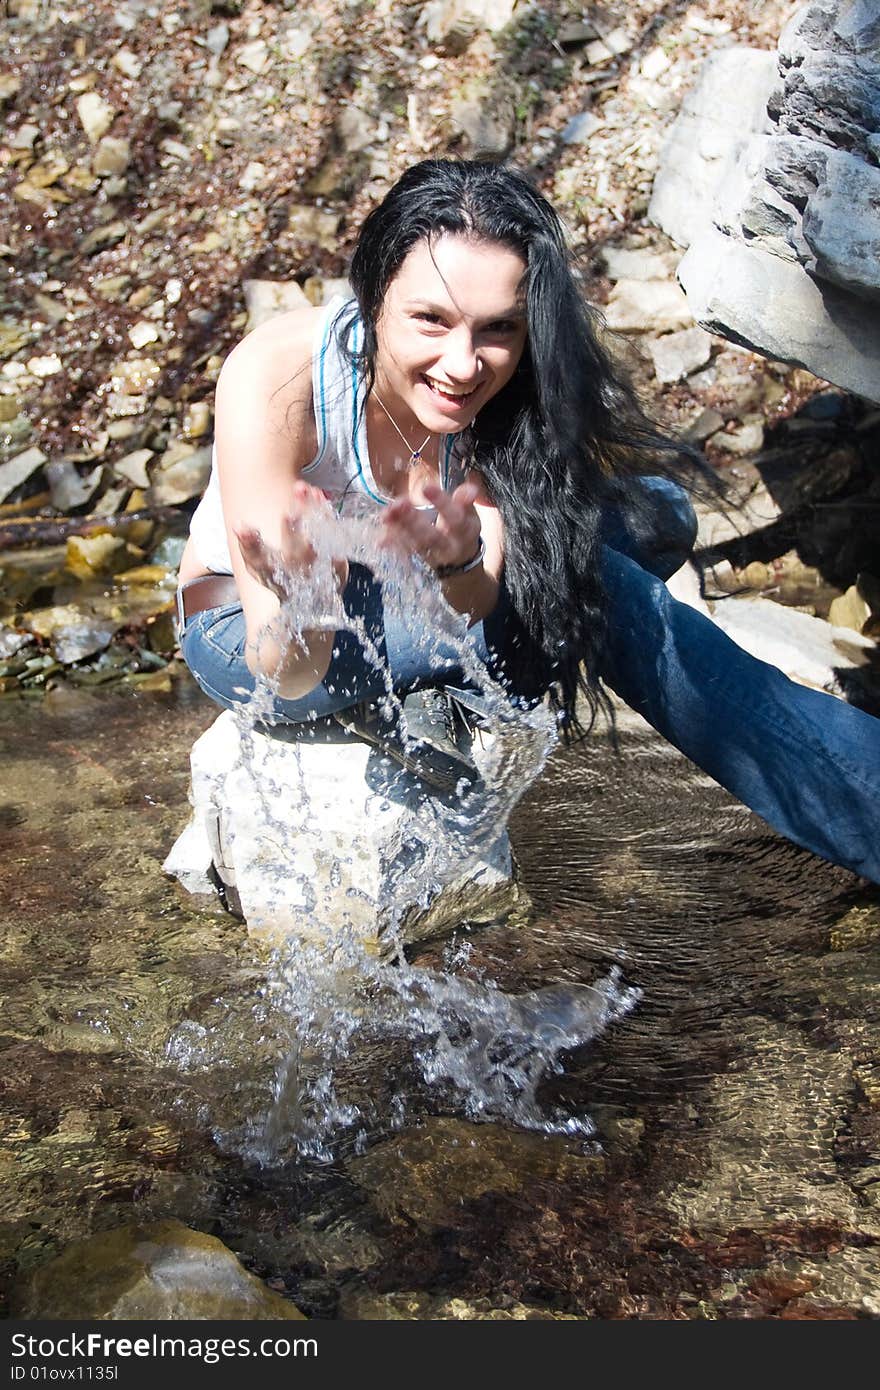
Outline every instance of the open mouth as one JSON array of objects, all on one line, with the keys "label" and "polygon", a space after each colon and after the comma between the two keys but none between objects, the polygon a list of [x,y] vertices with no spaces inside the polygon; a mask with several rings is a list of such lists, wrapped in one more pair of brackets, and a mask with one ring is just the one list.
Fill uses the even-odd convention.
[{"label": "open mouth", "polygon": [[424,374],[422,380],[436,397],[442,401],[454,406],[460,407],[465,405],[470,398],[474,395],[479,388],[479,384],[467,392],[453,392],[449,388]]}]

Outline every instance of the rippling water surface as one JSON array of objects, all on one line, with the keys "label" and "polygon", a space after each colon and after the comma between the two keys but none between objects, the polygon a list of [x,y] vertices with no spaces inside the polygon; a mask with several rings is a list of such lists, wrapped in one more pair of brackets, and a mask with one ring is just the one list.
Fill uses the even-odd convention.
[{"label": "rippling water surface", "polygon": [[[321,1025],[337,1042],[331,1094],[321,1092],[327,1057],[308,1055],[316,1033],[295,1028],[296,986],[218,906],[184,896],[159,868],[186,815],[189,746],[215,712],[183,683],[173,697],[55,692],[46,703],[0,703],[3,756],[3,1091],[0,1192],[4,1290],[75,1237],[133,1220],[171,1216],[221,1237],[257,1274],[274,1279],[312,1316],[376,1316],[402,1298],[414,1316],[433,1316],[451,1294],[482,1308],[511,1302],[589,1317],[867,1317],[880,1315],[880,907],[876,890],[784,843],[624,712],[619,757],[599,734],[579,754],[558,754],[515,814],[511,833],[531,907],[515,919],[412,948],[403,964],[377,967]],[[514,1075],[516,1086],[476,1113],[455,1069],[476,1051],[494,1085]],[[615,1005],[570,1043],[571,1002],[610,998]],[[546,1044],[531,1096],[520,1087],[524,1050],[542,1036]],[[339,1107],[332,1135],[310,1149],[300,1141],[330,1104]],[[442,980],[446,1004],[427,1026],[423,981]],[[493,1022],[487,1037],[473,1037],[487,1001]]]}]

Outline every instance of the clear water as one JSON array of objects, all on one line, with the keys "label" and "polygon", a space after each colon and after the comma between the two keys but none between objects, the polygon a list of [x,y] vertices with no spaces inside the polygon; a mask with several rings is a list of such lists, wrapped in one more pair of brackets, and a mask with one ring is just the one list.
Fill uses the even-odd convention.
[{"label": "clear water", "polygon": [[[560,1050],[533,1092],[518,1093],[564,1132],[526,1130],[515,1118],[468,1117],[468,1097],[452,1078],[424,1076],[416,1039],[394,1021],[360,1024],[333,1072],[337,1102],[352,1112],[335,1137],[332,1162],[302,1155],[308,1123],[292,1116],[282,1066],[298,1039],[279,1037],[280,1008],[265,991],[293,987],[229,915],[180,891],[159,868],[185,819],[189,747],[216,715],[184,676],[171,696],[55,692],[46,702],[0,701],[3,937],[0,953],[4,1101],[0,1142],[0,1290],[7,1298],[25,1273],[77,1237],[132,1221],[172,1217],[221,1237],[257,1274],[274,1279],[310,1316],[351,1316],[352,1298],[403,1299],[410,1316],[431,1316],[452,1295],[481,1308],[511,1301],[598,1318],[867,1317],[878,1285],[880,1134],[880,902],[875,890],[783,842],[640,725],[621,716],[621,756],[599,735],[579,755],[557,752],[511,816],[511,834],[532,913],[408,950],[409,964],[450,982],[447,1036],[460,1047],[471,1041],[449,1021],[457,990],[475,985],[501,1003],[500,1028],[526,1020],[534,993],[561,986],[590,991],[618,967],[620,990],[640,990],[639,1002],[582,1045]],[[321,1076],[313,1058],[291,1061],[304,1112],[324,1113],[298,1079]],[[564,1118],[591,1119],[595,1133],[565,1136]],[[435,1050],[436,1068],[453,1071],[458,1059]],[[262,1146],[276,1155],[268,1165],[247,1155]],[[363,990],[365,1017],[381,998]]]}]

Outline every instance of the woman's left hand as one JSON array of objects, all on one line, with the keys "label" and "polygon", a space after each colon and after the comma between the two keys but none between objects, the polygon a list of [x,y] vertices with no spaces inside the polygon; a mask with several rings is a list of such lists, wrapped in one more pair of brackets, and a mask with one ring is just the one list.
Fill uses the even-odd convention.
[{"label": "woman's left hand", "polygon": [[450,494],[437,484],[427,484],[424,489],[425,500],[436,510],[436,518],[429,517],[408,499],[397,499],[387,507],[382,517],[383,539],[382,544],[401,553],[417,555],[433,568],[455,567],[467,564],[480,550],[481,522],[474,504],[481,493],[474,482],[464,482]]}]

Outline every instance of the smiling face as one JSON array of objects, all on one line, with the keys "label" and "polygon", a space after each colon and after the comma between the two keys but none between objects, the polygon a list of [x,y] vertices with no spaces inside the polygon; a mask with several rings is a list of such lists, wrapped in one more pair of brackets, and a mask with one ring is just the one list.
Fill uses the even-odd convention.
[{"label": "smiling face", "polygon": [[526,318],[523,288],[526,264],[520,255],[504,245],[446,233],[430,243],[423,239],[412,248],[388,287],[377,324],[376,389],[403,429],[422,429],[437,433],[455,433],[467,427],[483,405],[503,388],[516,370],[526,342]]}]

